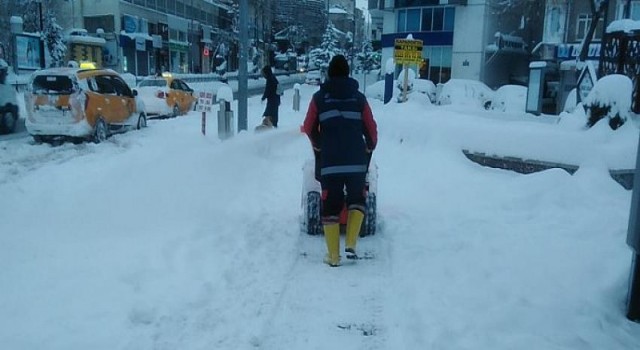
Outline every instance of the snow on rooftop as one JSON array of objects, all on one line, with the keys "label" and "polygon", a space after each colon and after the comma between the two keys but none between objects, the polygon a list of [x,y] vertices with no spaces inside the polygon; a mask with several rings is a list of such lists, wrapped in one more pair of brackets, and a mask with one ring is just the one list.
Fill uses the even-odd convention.
[{"label": "snow on rooftop", "polygon": [[345,10],[341,8],[337,7],[333,7],[329,9],[329,13],[332,14],[347,14],[349,13]]},{"label": "snow on rooftop", "polygon": [[607,27],[607,33],[617,32],[621,31],[623,32],[640,31],[640,21],[638,21],[627,19],[617,20],[610,23]]}]

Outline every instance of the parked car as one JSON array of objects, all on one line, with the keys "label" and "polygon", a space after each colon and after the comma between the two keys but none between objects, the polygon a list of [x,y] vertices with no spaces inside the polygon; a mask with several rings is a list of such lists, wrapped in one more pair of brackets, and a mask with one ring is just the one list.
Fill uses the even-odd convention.
[{"label": "parked car", "polygon": [[62,137],[71,138],[90,139],[98,143],[104,141],[110,134],[135,129],[139,129],[146,126],[146,114],[143,102],[137,97],[137,90],[131,90],[117,72],[107,69],[51,68],[35,72],[31,77],[28,90],[25,94],[25,103],[28,114],[25,123],[28,132],[36,141],[40,142]]},{"label": "parked car", "polygon": [[16,127],[19,114],[18,113],[19,110],[17,102],[16,93],[14,87],[6,82],[6,78],[8,73],[8,65],[5,60],[0,59],[0,134],[10,133],[14,131]]},{"label": "parked car", "polygon": [[518,85],[504,85],[496,90],[491,105],[491,109],[503,112],[525,112],[528,87]]},{"label": "parked car", "polygon": [[312,70],[314,71],[309,71],[306,73],[305,82],[306,84],[315,85],[319,85],[322,83],[322,79],[321,72],[318,70]]},{"label": "parked car", "polygon": [[442,89],[437,98],[437,105],[444,105],[452,104],[461,105],[472,105],[487,109],[491,108],[491,103],[495,92],[482,82],[474,80],[464,79],[451,79],[443,85]]},{"label": "parked car", "polygon": [[183,80],[175,78],[171,75],[165,73],[163,76],[147,78],[138,83],[137,88],[140,98],[144,101],[148,115],[165,116],[175,117],[179,115],[183,115],[193,109],[197,99],[194,95],[194,90],[186,84]]}]

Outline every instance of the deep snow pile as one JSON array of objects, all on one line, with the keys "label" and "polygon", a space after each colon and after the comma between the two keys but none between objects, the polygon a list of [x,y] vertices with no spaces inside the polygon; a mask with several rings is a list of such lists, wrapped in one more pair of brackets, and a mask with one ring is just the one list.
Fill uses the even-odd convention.
[{"label": "deep snow pile", "polygon": [[[325,247],[322,238],[303,235],[299,230],[302,164],[312,155],[306,137],[298,132],[309,98],[316,88],[302,86],[302,112],[291,111],[291,90],[284,95],[279,129],[262,133],[244,132],[225,142],[217,141],[213,114],[205,137],[200,134],[200,114],[194,111],[185,117],[151,122],[148,129],[115,136],[102,145],[34,146],[28,138],[4,141],[0,164],[0,344],[9,349],[426,349],[637,349],[640,345],[640,326],[625,320],[625,300],[631,252],[624,243],[631,195],[607,175],[610,164],[626,166],[634,159],[639,132],[630,125],[617,131],[601,128],[585,131],[566,124],[538,123],[529,118],[503,120],[497,112],[467,109],[462,112],[435,106],[418,98],[402,104],[370,101],[379,126],[380,142],[374,156],[379,166],[379,234],[360,240],[359,249],[375,258],[332,269],[321,263]],[[465,159],[462,148],[561,159],[582,165],[573,177],[560,169],[525,175],[482,167]],[[257,97],[249,100],[249,128],[259,124],[263,106]]]}]

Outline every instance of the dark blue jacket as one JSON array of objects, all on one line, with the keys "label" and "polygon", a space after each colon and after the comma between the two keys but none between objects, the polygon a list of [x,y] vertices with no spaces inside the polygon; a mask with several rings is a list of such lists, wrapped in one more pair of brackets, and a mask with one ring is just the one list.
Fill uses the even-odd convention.
[{"label": "dark blue jacket", "polygon": [[321,175],[343,174],[350,173],[362,173],[367,171],[367,153],[375,149],[377,142],[377,126],[365,96],[358,91],[358,84],[356,80],[346,77],[335,77],[322,84],[319,91],[314,94],[309,106],[302,130],[307,134],[315,151],[320,151],[321,161]]}]

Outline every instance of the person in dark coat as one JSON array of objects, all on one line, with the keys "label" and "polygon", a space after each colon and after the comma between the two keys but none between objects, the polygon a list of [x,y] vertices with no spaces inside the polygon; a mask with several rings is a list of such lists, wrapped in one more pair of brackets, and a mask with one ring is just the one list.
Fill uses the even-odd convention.
[{"label": "person in dark coat", "polygon": [[266,84],[262,98],[262,101],[267,100],[267,104],[265,110],[262,117],[268,119],[272,126],[277,128],[278,122],[278,111],[280,103],[280,96],[278,93],[278,86],[279,82],[273,73],[270,66],[265,66],[262,70],[262,74],[266,80]]},{"label": "person in dark coat", "polygon": [[308,136],[319,163],[322,192],[322,221],[328,253],[324,261],[331,266],[338,266],[340,262],[340,232],[339,215],[345,203],[344,191],[346,188],[346,204],[348,211],[345,244],[346,258],[357,258],[355,249],[361,225],[363,221],[366,201],[365,196],[365,181],[371,154],[377,143],[377,125],[365,96],[358,91],[358,82],[349,77],[349,65],[343,54],[332,57],[328,71],[328,79],[312,97],[302,129]]}]

